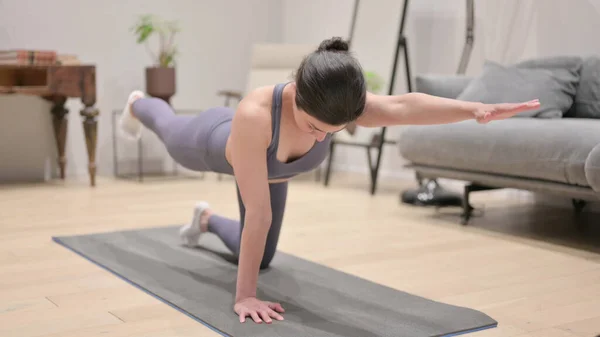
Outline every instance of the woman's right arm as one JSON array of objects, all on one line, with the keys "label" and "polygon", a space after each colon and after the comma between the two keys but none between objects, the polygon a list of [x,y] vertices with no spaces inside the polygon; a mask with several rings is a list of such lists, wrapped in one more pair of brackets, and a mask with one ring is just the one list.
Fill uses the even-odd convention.
[{"label": "woman's right arm", "polygon": [[261,106],[249,99],[241,102],[232,123],[231,138],[231,158],[235,177],[245,209],[244,226],[241,237],[235,301],[239,308],[240,321],[244,321],[246,315],[252,316],[256,322],[260,322],[259,315],[267,322],[271,321],[269,316],[281,318],[278,314],[273,312],[274,307],[272,303],[262,302],[256,299],[256,292],[259,270],[272,218],[268,178],[266,151],[270,141],[271,126],[269,117],[261,111]]}]

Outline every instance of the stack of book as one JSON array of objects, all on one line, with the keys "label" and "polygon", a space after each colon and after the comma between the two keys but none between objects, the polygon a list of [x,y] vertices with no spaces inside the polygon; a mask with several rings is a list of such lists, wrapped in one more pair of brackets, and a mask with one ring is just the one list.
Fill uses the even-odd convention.
[{"label": "stack of book", "polygon": [[38,50],[16,49],[11,50],[0,50],[0,65],[38,65],[42,66],[49,65],[68,65],[81,64],[77,57],[78,56],[67,54],[59,54],[55,51],[51,50]]}]

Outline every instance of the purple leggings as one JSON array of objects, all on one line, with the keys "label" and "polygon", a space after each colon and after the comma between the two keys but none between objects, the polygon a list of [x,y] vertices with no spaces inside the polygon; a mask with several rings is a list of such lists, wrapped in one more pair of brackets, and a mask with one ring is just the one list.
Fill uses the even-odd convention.
[{"label": "purple leggings", "polygon": [[[176,115],[168,104],[159,98],[143,98],[135,101],[132,105],[132,112],[140,120],[143,125],[154,132],[163,143],[170,156],[179,164],[191,170],[200,171],[208,171],[233,175],[233,170],[227,161],[225,155],[226,142],[228,138],[234,111],[224,107],[212,108],[193,116]],[[268,235],[261,264],[261,269],[268,267],[276,251],[286,203],[288,186],[287,182],[269,184],[272,213],[272,221]],[[237,194],[241,221],[230,219],[214,214],[209,219],[208,230],[219,237],[233,254],[239,256],[240,241],[245,217],[245,208],[238,189]]]}]

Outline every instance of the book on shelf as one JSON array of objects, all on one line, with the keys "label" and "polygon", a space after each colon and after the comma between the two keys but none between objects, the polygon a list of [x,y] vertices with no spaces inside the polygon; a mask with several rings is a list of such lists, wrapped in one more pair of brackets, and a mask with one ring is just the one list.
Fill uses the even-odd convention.
[{"label": "book on shelf", "polygon": [[11,50],[0,50],[0,65],[76,65],[81,64],[76,55],[68,54],[60,54],[56,51],[52,50],[39,50],[17,49]]}]

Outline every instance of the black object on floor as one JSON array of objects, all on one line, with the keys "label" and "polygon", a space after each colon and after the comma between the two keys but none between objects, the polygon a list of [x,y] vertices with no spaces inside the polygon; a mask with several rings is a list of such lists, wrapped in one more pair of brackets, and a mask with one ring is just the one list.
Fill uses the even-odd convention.
[{"label": "black object on floor", "polygon": [[446,207],[459,207],[463,206],[463,197],[458,193],[447,190],[438,184],[436,180],[429,180],[416,189],[406,190],[401,193],[401,201],[406,204],[421,206]]},{"label": "black object on floor", "polygon": [[227,259],[231,256],[216,236],[209,234],[202,237],[201,242],[203,248],[187,248],[180,245],[177,226],[166,227],[65,237],[54,237],[55,241],[175,308],[224,336],[247,337],[304,336],[319,337],[358,336],[364,337],[385,336],[401,336],[422,337],[453,336],[498,326],[497,322],[483,313],[472,309],[449,305],[406,293],[278,251],[269,269],[261,270],[258,287],[258,297],[269,301],[280,302],[286,311],[284,321],[275,321],[271,324],[257,324],[248,319],[242,324],[233,310],[233,301],[236,283],[237,267]]},{"label": "black object on floor", "polygon": [[464,186],[463,196],[458,193],[450,191],[441,186],[435,179],[428,180],[422,184],[419,178],[420,187],[413,190],[406,190],[401,193],[400,198],[402,203],[419,206],[440,208],[445,207],[462,207],[461,222],[462,225],[467,225],[472,216],[475,209],[470,202],[470,194],[473,192],[500,189],[501,187],[488,186],[475,183],[470,183]]}]

